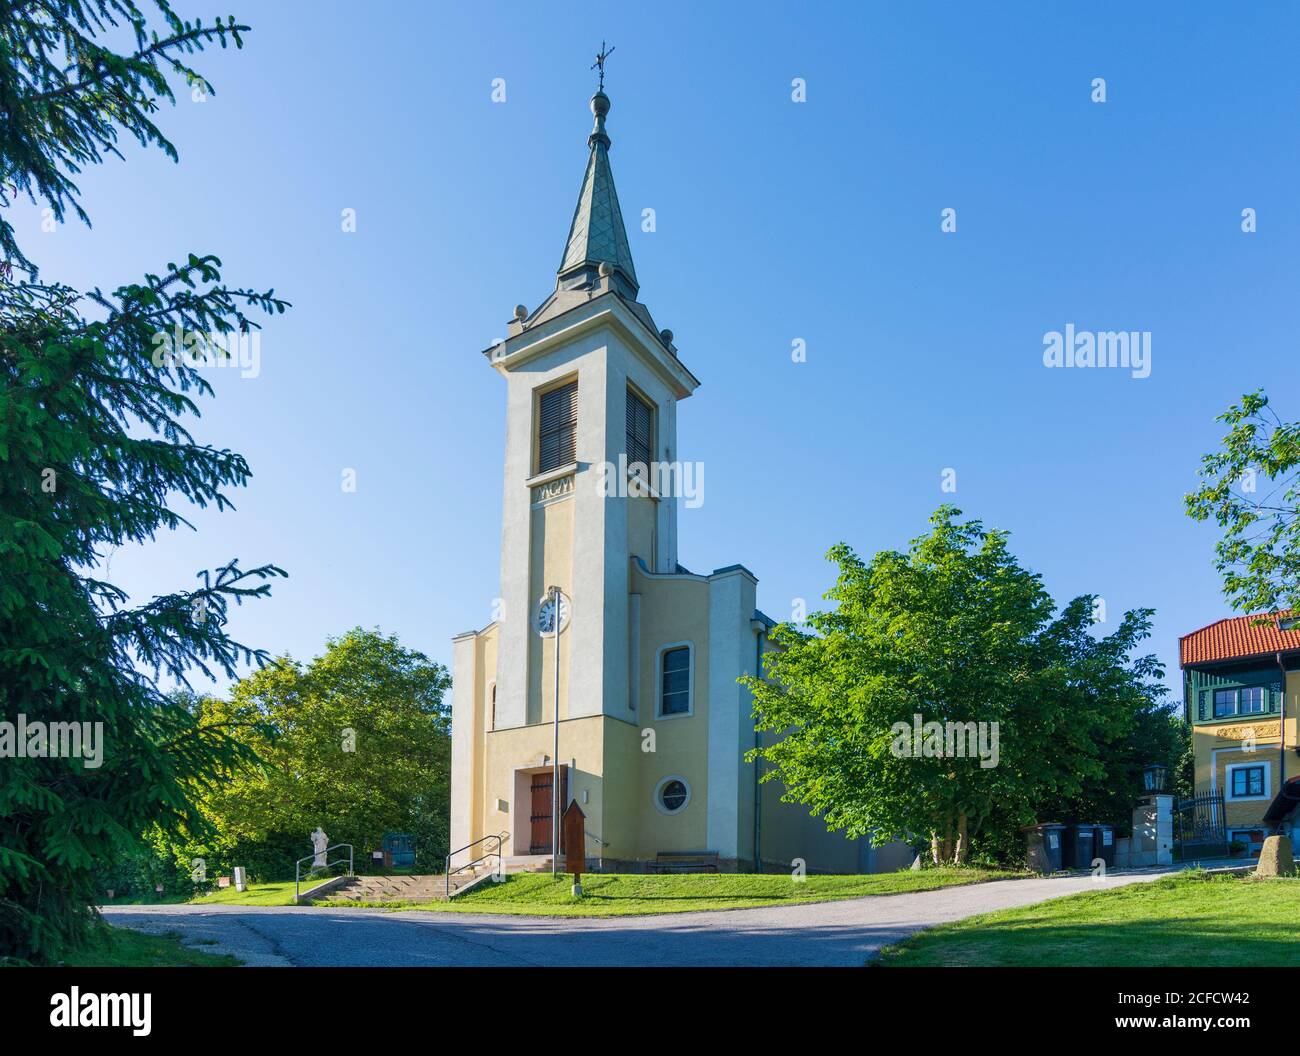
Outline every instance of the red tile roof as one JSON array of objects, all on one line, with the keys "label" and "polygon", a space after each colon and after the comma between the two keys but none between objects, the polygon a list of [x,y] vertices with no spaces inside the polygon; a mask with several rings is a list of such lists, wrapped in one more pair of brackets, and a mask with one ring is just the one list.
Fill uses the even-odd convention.
[{"label": "red tile roof", "polygon": [[[1180,638],[1180,663],[1183,667],[1193,664],[1251,657],[1279,652],[1300,650],[1300,623],[1294,629],[1282,630],[1278,622],[1292,617],[1290,609],[1274,614],[1260,614],[1222,619]],[[1255,623],[1262,618],[1265,622]]]}]

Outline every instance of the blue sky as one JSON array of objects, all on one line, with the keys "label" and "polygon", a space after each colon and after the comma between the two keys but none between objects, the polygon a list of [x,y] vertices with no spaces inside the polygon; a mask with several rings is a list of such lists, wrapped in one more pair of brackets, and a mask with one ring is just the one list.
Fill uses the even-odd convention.
[{"label": "blue sky", "polygon": [[[1213,418],[1242,393],[1264,385],[1283,417],[1297,417],[1300,73],[1291,53],[1300,15],[1289,5],[1183,5],[1136,11],[1124,4],[657,5],[638,14],[610,5],[444,5],[283,1],[229,6],[254,28],[244,52],[214,52],[196,62],[218,94],[161,113],[182,162],[134,149],[79,179],[94,229],[73,222],[43,234],[36,209],[15,210],[19,238],[49,279],[114,287],[189,251],[218,253],[232,282],[276,289],[296,306],[264,330],[258,378],[218,371],[196,435],[246,454],[256,475],[231,512],[198,511],[197,527],[112,556],[111,577],[143,602],[232,557],[287,568],[272,597],[237,610],[231,630],[240,640],[307,659],[351,625],[379,626],[446,663],[452,634],[486,624],[497,592],[505,386],[477,353],[503,332],[516,302],[533,307],[551,290],[585,163],[594,51],[608,40],[611,156],[644,300],[704,385],[679,410],[679,455],[706,464],[705,504],[680,511],[680,560],[695,571],[743,562],[759,576],[760,605],[778,620],[831,584],[826,548],[843,539],[865,554],[906,545],[942,500],[1013,534],[1012,547],[1060,601],[1086,591],[1104,596],[1111,624],[1130,606],[1157,609],[1154,650],[1175,669],[1178,635],[1228,614],[1211,561],[1215,530],[1185,518],[1181,499],[1224,430]],[[1065,328],[1151,331],[1152,375],[1044,368],[1043,333]],[[957,233],[940,232],[942,209],[957,210]],[[1242,209],[1257,210],[1258,233],[1241,232]],[[940,492],[943,469],[957,471],[956,495]],[[1105,77],[1107,102],[1091,102],[1093,78]],[[341,232],[341,211],[356,209],[357,232]],[[791,102],[792,79],[806,80],[807,102]],[[790,362],[794,339],[806,341],[807,363]],[[657,213],[653,234],[636,222],[647,206]],[[340,488],[344,468],[357,471],[355,494]],[[505,78],[506,102],[491,101],[493,79]]]}]

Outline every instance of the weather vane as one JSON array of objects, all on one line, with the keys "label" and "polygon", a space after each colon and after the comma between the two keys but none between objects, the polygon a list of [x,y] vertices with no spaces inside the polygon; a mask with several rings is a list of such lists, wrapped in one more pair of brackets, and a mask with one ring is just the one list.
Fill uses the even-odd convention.
[{"label": "weather vane", "polygon": [[605,71],[605,63],[608,58],[616,49],[611,47],[607,51],[605,43],[602,39],[602,46],[601,50],[596,57],[596,62],[589,68],[594,69],[599,69],[599,90],[603,92],[603,87]]}]

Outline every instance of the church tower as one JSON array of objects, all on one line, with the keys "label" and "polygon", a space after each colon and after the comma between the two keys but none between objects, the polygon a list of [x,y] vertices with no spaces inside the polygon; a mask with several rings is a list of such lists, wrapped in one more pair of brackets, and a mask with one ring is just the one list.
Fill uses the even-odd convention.
[{"label": "church tower", "polygon": [[550,644],[538,636],[530,618],[544,592],[554,584],[571,600],[571,622],[562,635],[560,675],[560,720],[603,714],[628,720],[630,705],[627,651],[605,649],[607,640],[627,641],[629,557],[639,556],[653,572],[676,567],[676,502],[670,498],[628,497],[616,475],[619,464],[674,461],[676,402],[692,394],[699,383],[678,359],[669,335],[657,329],[647,308],[637,300],[639,289],[609,159],[610,139],[605,129],[610,99],[600,91],[590,101],[596,124],[588,138],[589,158],[553,291],[532,314],[516,313],[506,340],[484,353],[508,384],[501,568],[501,628],[498,635],[497,724],[514,726],[553,721],[553,678],[545,677]]},{"label": "church tower", "polygon": [[[594,120],[582,182],[552,292],[533,312],[517,307],[505,339],[482,353],[506,384],[506,432],[498,619],[487,627],[454,638],[451,842],[455,861],[467,862],[494,849],[498,836],[513,867],[539,867],[551,856],[552,772],[558,757],[560,809],[576,800],[585,814],[592,868],[642,869],[662,855],[693,854],[728,870],[785,862],[792,839],[814,870],[814,849],[827,844],[822,871],[858,871],[859,846],[828,835],[800,809],[780,804],[778,784],[761,785],[744,753],[756,744],[748,692],[736,680],[756,670],[772,622],[755,609],[757,579],[738,563],[698,576],[678,562],[677,507],[683,484],[703,482],[676,449],[676,408],[700,385],[640,298],[640,287],[612,174],[602,67],[602,86],[589,101]],[[565,595],[557,662],[556,638],[540,633],[534,616],[553,587]]]}]

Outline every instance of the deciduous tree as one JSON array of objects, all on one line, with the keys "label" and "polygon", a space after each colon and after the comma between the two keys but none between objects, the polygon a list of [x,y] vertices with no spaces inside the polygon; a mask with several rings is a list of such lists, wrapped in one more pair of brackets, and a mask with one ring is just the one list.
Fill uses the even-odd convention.
[{"label": "deciduous tree", "polygon": [[1222,576],[1224,593],[1235,610],[1250,612],[1300,609],[1300,423],[1284,422],[1269,405],[1268,397],[1260,390],[1245,396],[1216,419],[1231,426],[1220,450],[1203,456],[1200,469],[1201,487],[1185,497],[1188,515],[1199,521],[1212,519],[1224,532],[1216,547],[1216,567]]},{"label": "deciduous tree", "polygon": [[[285,656],[235,683],[228,701],[206,698],[199,704],[203,723],[234,730],[258,763],[231,765],[219,781],[195,790],[215,837],[210,844],[211,868],[254,864],[262,874],[292,875],[293,860],[311,851],[309,834],[320,824],[334,843],[352,843],[358,855],[377,847],[384,832],[420,830],[423,865],[440,867],[446,848],[450,768],[450,714],[442,699],[451,683],[446,668],[378,631],[357,628],[329,642],[324,653],[305,665]],[[201,845],[186,840],[175,848],[183,865],[202,852]],[[278,850],[279,861],[238,861],[263,846]]]},{"label": "deciduous tree", "polygon": [[[1015,827],[1033,822],[1040,811],[1055,810],[1109,780],[1117,762],[1106,754],[1163,695],[1160,666],[1152,656],[1129,661],[1132,648],[1149,634],[1149,610],[1126,613],[1113,633],[1100,638],[1093,633],[1093,597],[1077,597],[1058,613],[1039,577],[1022,567],[1008,549],[1008,534],[958,519],[961,512],[945,505],[931,518],[932,532],[915,540],[908,552],[884,551],[867,563],[843,543],[828,554],[840,566],[836,584],[826,596],[836,607],[810,615],[808,629],[782,624],[771,635],[778,649],[766,655],[766,680],[749,679],[758,726],[776,737],[753,754],[769,764],[764,778],[785,784],[785,799],[804,804],[851,838],[927,840],[935,862],[964,862],[987,824]],[[970,722],[985,739],[970,741]],[[1005,847],[1006,831],[994,842]]]}]

